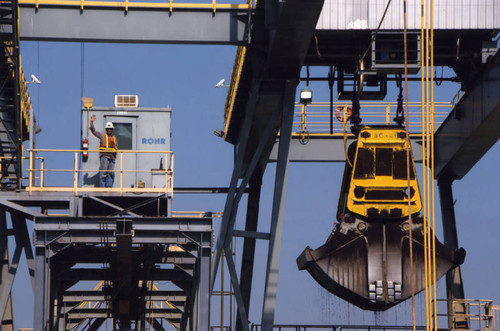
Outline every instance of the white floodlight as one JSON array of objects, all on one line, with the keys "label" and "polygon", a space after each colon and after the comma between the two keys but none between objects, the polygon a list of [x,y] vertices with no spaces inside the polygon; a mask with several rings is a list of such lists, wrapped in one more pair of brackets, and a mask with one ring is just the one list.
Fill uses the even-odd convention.
[{"label": "white floodlight", "polygon": [[312,90],[308,88],[305,88],[300,91],[300,102],[304,104],[308,104],[312,102]]}]

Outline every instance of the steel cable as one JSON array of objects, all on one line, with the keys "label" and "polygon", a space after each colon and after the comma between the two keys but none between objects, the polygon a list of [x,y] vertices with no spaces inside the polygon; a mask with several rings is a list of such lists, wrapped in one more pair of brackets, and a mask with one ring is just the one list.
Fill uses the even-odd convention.
[{"label": "steel cable", "polygon": [[413,257],[413,238],[412,234],[413,230],[412,222],[411,203],[411,197],[410,190],[411,192],[410,159],[410,141],[408,107],[408,67],[407,44],[407,13],[406,0],[403,1],[404,18],[404,69],[405,77],[404,81],[405,87],[405,113],[406,145],[407,180],[408,204],[409,239],[410,259],[410,271],[411,287],[412,309],[412,320],[413,330],[416,331],[415,308],[415,297],[414,280]]}]

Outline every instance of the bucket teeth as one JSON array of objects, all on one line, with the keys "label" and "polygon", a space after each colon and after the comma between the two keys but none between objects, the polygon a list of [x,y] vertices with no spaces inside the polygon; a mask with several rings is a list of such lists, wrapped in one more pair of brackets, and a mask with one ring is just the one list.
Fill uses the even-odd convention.
[{"label": "bucket teeth", "polygon": [[[308,246],[297,259],[297,264],[300,270],[306,269],[320,285],[332,293],[349,302],[363,309],[375,311],[383,311],[411,297],[410,251],[409,238],[410,225],[408,221],[380,220],[370,222],[349,216],[337,224],[325,244],[314,250]],[[424,239],[423,225],[420,218],[413,218],[412,230],[413,252],[414,286],[415,294],[425,289]],[[462,263],[466,252],[462,249],[454,251],[443,245],[436,238],[436,273],[439,280],[446,272]]]}]

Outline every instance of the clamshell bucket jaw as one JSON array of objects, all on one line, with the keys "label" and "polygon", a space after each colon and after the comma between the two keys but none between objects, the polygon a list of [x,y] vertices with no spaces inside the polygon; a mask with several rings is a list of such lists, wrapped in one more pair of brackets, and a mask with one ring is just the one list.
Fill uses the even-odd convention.
[{"label": "clamshell bucket jaw", "polygon": [[[365,310],[383,311],[411,297],[410,248],[409,234],[410,226],[408,219],[401,221],[387,220],[367,221],[347,215],[336,226],[324,245],[314,250],[308,246],[297,259],[297,263],[300,270],[306,269],[318,283],[330,292],[351,303]],[[424,239],[424,229],[421,218],[413,216],[412,221],[414,287],[415,294],[425,289]],[[452,250],[442,244],[436,238],[436,273],[438,279],[451,269],[463,263],[465,253],[464,249]]]}]

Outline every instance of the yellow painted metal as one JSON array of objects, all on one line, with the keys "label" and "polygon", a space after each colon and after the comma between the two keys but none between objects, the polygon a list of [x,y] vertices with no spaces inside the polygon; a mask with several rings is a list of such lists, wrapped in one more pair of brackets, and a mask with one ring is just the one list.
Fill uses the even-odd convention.
[{"label": "yellow painted metal", "polygon": [[20,0],[18,4],[25,6],[34,5],[37,9],[40,6],[78,6],[82,11],[86,7],[101,7],[122,8],[127,11],[131,8],[149,8],[168,9],[171,11],[174,9],[206,9],[211,10],[215,13],[218,10],[247,10],[252,8],[251,4],[223,3],[218,3],[214,0],[210,3],[175,3],[171,0],[168,2],[129,2],[128,0],[124,1],[100,1],[78,0]]},{"label": "yellow painted metal", "polygon": [[[165,302],[168,306],[170,308],[174,308],[174,307],[169,301],[165,301]],[[153,285],[153,290],[157,291],[159,290],[157,286],[154,284]]]},{"label": "yellow painted metal", "polygon": [[[202,218],[208,212],[202,211],[173,211],[173,216],[180,218],[190,218],[197,217]],[[221,218],[223,213],[221,212],[211,212],[211,217]]]},{"label": "yellow painted metal", "polygon": [[[122,183],[123,183],[123,159],[125,158],[121,157],[120,158],[120,183]],[[121,184],[120,187],[121,191],[120,192],[122,196],[123,194],[123,185]]]},{"label": "yellow painted metal", "polygon": [[[371,128],[367,127],[362,130],[359,135],[353,169],[351,176],[351,183],[348,194],[347,207],[352,212],[365,217],[370,217],[369,209],[377,210],[379,214],[386,213],[390,215],[392,211],[400,210],[400,218],[409,216],[408,203],[408,196],[411,200],[411,214],[418,213],[422,207],[417,179],[414,175],[410,182],[410,186],[414,193],[412,196],[408,189],[407,176],[395,176],[393,168],[396,153],[402,153],[406,162],[406,149],[412,150],[406,139],[405,129],[396,127],[390,128]],[[367,153],[372,157],[371,161],[362,157],[361,151]],[[410,166],[415,175],[415,168],[412,159]],[[389,152],[390,158],[382,158],[383,153],[387,156]],[[379,171],[383,166],[387,171]],[[385,192],[379,195],[377,192]]]},{"label": "yellow painted metal", "polygon": [[28,131],[29,133],[30,127],[30,114],[32,107],[31,101],[29,96],[27,84],[22,67],[20,67],[20,83],[19,81],[20,89],[20,98],[21,104],[20,102],[21,110],[21,119],[24,123],[24,124]]},{"label": "yellow painted metal", "polygon": [[[28,91],[27,82],[21,65],[19,63],[19,80],[20,106],[20,122],[23,124],[21,130],[25,127],[28,133],[31,125],[29,125],[30,119],[30,113],[32,106]],[[14,55],[13,48],[6,43],[6,50],[10,56],[7,57],[7,62],[13,65],[12,59]],[[11,74],[13,78],[15,74],[13,69],[10,74]],[[22,131],[19,133],[22,138],[23,134]]]},{"label": "yellow painted metal", "polygon": [[75,152],[74,155],[74,170],[75,168],[74,175],[74,192],[76,196],[78,192],[78,190],[77,192],[78,184],[78,171],[76,171],[78,168],[78,152]]},{"label": "yellow painted metal", "polygon": [[[29,192],[31,196],[31,187],[33,187],[35,180],[34,181],[35,174],[31,171],[29,171]],[[29,152],[30,156],[29,159],[30,169],[33,169],[35,164],[35,160],[34,153],[32,150]]]},{"label": "yellow painted metal", "polygon": [[304,104],[302,104],[301,109],[301,132],[305,132],[306,130],[306,105]]},{"label": "yellow painted metal", "polygon": [[[102,279],[94,288],[93,290],[95,291],[99,290],[104,283],[104,282]],[[85,301],[81,303],[78,308],[84,308],[87,303],[89,304],[89,308],[91,308],[91,302],[89,301]]]},{"label": "yellow painted metal", "polygon": [[227,133],[230,125],[231,119],[233,112],[234,104],[239,84],[247,50],[246,46],[239,46],[237,49],[229,88],[224,109],[224,130],[225,138],[227,137]]},{"label": "yellow painted metal", "polygon": [[[118,193],[122,195],[125,193],[165,193],[173,196],[173,153],[170,151],[138,151],[128,150],[118,151],[120,162],[119,170],[112,170],[116,173],[120,173],[120,183],[119,187],[110,188],[98,187],[79,187],[78,182],[79,172],[94,172],[98,173],[103,171],[96,169],[87,169],[83,170],[78,168],[78,163],[79,157],[83,150],[57,149],[36,149],[34,150],[28,150],[30,168],[27,169],[29,177],[29,182],[26,188],[30,195],[34,192],[72,192],[76,195],[82,192],[105,192]],[[161,154],[165,156],[166,163],[165,176],[165,187],[161,188],[145,187],[127,187],[123,186],[123,178],[125,173],[144,173],[151,174],[151,170],[123,170],[123,154],[132,154]],[[72,153],[74,158],[73,162],[74,164],[73,169],[45,169],[45,159],[36,155],[36,153],[43,153]],[[45,174],[50,172],[65,173],[73,173],[72,178],[73,182],[71,186],[45,186]],[[40,173],[39,183],[36,183],[36,173]],[[99,150],[89,150],[88,153],[99,153]],[[39,169],[35,160],[41,160]]]}]

